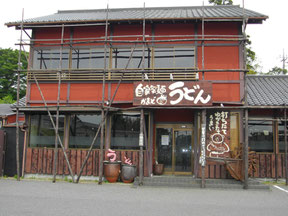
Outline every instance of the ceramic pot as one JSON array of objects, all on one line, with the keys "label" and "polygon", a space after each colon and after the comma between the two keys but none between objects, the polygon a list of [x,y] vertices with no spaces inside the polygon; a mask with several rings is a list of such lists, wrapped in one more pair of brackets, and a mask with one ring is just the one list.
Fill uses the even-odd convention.
[{"label": "ceramic pot", "polygon": [[117,181],[119,177],[121,165],[121,161],[109,162],[111,161],[104,161],[104,175],[107,181],[111,183],[113,183]]},{"label": "ceramic pot", "polygon": [[136,165],[134,165],[122,164],[121,175],[121,180],[125,183],[131,183],[133,182],[135,177],[136,177],[137,173],[136,171],[137,171]]},{"label": "ceramic pot", "polygon": [[153,171],[154,175],[162,175],[164,170],[164,164],[154,164],[154,165],[153,169],[154,167]]}]

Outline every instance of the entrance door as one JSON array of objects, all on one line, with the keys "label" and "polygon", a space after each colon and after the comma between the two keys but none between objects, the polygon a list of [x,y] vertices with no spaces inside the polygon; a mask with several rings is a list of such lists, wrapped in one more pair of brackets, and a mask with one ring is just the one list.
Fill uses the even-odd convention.
[{"label": "entrance door", "polygon": [[192,125],[185,124],[181,125],[156,125],[156,151],[157,159],[158,163],[164,163],[164,174],[185,174],[192,175],[193,159],[193,154],[192,129]]}]

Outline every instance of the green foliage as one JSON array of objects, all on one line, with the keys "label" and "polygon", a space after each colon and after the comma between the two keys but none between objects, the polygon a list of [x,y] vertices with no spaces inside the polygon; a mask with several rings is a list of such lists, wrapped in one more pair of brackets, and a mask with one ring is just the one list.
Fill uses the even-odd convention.
[{"label": "green foliage", "polygon": [[[7,49],[1,49],[0,47],[0,99],[5,97],[9,95],[15,100],[17,99],[17,78],[18,60],[19,50]],[[26,91],[26,77],[25,73],[20,73],[20,98],[24,96]],[[25,52],[21,51],[21,69],[27,69],[28,63],[25,56]]]},{"label": "green foliage", "polygon": [[232,5],[233,4],[233,0],[209,0],[210,5],[211,4],[218,5]]},{"label": "green foliage", "polygon": [[287,73],[287,69],[284,69],[276,66],[272,68],[272,70],[271,68],[267,74],[270,75],[286,75]]},{"label": "green foliage", "polygon": [[13,104],[15,101],[12,96],[13,95],[8,95],[6,96],[1,99],[0,100],[0,104]]}]

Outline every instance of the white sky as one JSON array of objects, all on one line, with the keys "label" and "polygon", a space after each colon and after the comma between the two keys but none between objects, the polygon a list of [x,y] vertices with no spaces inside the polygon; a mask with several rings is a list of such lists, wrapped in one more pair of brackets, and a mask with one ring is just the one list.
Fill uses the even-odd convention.
[{"label": "white sky", "polygon": [[[86,9],[101,9],[106,8],[108,3],[110,8],[137,7],[143,7],[145,1],[146,7],[191,6],[200,6],[203,4],[203,0],[97,0],[80,0],[75,1],[53,0],[44,1],[38,0],[10,0],[6,1],[1,1],[0,8],[0,48],[19,48],[14,45],[20,37],[20,31],[16,31],[13,27],[7,28],[3,23],[21,20],[22,14],[22,10],[24,7],[24,18],[32,18],[51,14],[55,13],[59,10]],[[261,24],[250,24],[247,28],[247,34],[250,35],[252,43],[252,48],[256,53],[258,63],[263,67],[262,72],[267,72],[274,66],[282,67],[281,57],[283,53],[283,48],[287,54],[288,52],[288,28],[286,24],[288,20],[288,0],[245,0],[245,8],[270,16],[269,18]],[[234,5],[242,5],[242,0],[234,0]],[[208,0],[204,0],[204,5],[209,5]]]}]

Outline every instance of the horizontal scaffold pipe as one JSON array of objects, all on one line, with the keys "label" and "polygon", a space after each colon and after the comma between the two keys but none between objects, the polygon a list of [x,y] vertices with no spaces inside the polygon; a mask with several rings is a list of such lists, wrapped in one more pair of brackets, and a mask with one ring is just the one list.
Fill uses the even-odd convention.
[{"label": "horizontal scaffold pipe", "polygon": [[[69,45],[75,45],[97,43],[108,43],[112,45],[114,43],[120,43],[133,44],[137,43],[140,44],[144,43],[148,45],[154,43],[174,42],[186,42],[205,41],[245,41],[248,39],[242,38],[190,38],[192,39],[186,38],[182,38],[184,39],[179,39],[159,40],[112,40],[94,40],[82,41],[72,42],[56,43],[37,43],[37,46],[42,46],[40,45],[47,46],[51,46],[58,45],[56,46],[64,45],[62,46]],[[14,45],[36,45],[33,43],[17,43]]]},{"label": "horizontal scaffold pipe", "polygon": [[[192,38],[205,37],[224,38],[236,38],[243,39],[245,38],[241,35],[201,35],[197,34],[199,35],[154,35],[156,36],[145,35],[145,38],[146,40],[150,38],[173,38],[177,37],[178,38],[183,37],[188,38],[186,37]],[[64,40],[74,41],[85,40],[90,40],[88,41],[95,40],[102,40],[103,42],[105,41],[105,37],[91,37],[87,38],[64,38]],[[124,38],[139,37],[143,37],[143,35],[116,35],[114,36],[110,36],[106,38],[109,40],[115,38]],[[61,41],[61,39],[23,39],[22,41],[40,42],[43,41]]]},{"label": "horizontal scaffold pipe", "polygon": [[[86,73],[101,72],[105,73],[103,72],[121,73],[125,72],[130,73],[128,72],[141,73],[148,73],[146,72],[154,73],[158,73],[156,72],[163,73],[171,73],[195,72],[247,72],[250,70],[244,69],[145,69],[143,72],[143,69],[110,69],[107,71],[106,71],[102,69],[97,69],[85,70],[73,69],[73,72],[70,68],[69,70],[62,70],[62,73],[71,73],[71,74],[75,73],[79,73],[79,72],[83,73],[88,72]],[[26,72],[37,73],[35,72],[42,73],[56,73],[60,71],[58,70],[31,70],[27,69],[29,70],[21,70],[21,72]]]}]

